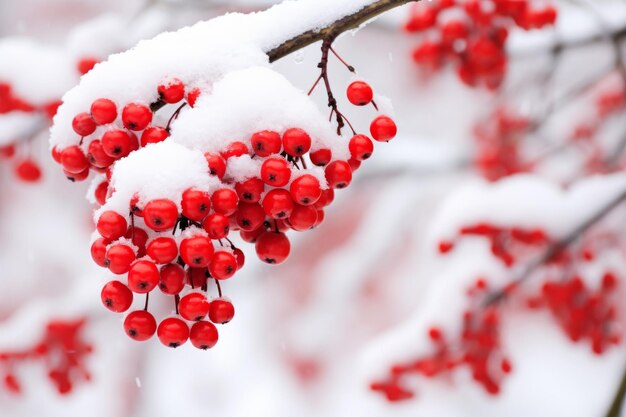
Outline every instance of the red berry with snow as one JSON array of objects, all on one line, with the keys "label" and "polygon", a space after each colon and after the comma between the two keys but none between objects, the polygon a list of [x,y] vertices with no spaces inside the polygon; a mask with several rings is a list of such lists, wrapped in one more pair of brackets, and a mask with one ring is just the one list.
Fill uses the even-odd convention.
[{"label": "red berry with snow", "polygon": [[149,107],[142,104],[134,103],[129,103],[122,109],[122,121],[125,127],[130,130],[137,131],[143,130],[152,122],[153,114]]},{"label": "red berry with snow", "polygon": [[92,134],[96,129],[96,123],[93,119],[89,113],[80,113],[73,118],[72,124],[73,130],[80,136],[87,136]]},{"label": "red berry with snow", "polygon": [[186,295],[181,298],[178,306],[180,315],[187,320],[192,321],[200,321],[209,313],[209,302],[204,294],[193,292]]},{"label": "red berry with snow", "polygon": [[181,80],[174,78],[163,83],[158,86],[157,90],[161,99],[165,102],[170,104],[174,104],[180,102],[185,96],[185,88],[184,84]]},{"label": "red berry with snow", "polygon": [[159,271],[154,262],[146,260],[139,260],[132,264],[128,273],[128,285],[131,290],[136,293],[142,294],[150,292],[158,285],[160,277]]},{"label": "red berry with snow", "polygon": [[116,120],[117,116],[117,108],[116,104],[112,101],[105,98],[101,98],[94,101],[91,106],[91,116],[97,125],[103,125],[107,124],[112,123]]}]

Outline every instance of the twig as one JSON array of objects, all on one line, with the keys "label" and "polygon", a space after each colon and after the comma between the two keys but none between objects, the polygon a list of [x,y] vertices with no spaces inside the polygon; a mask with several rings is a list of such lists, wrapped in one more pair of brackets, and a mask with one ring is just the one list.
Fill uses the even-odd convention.
[{"label": "twig", "polygon": [[267,52],[271,63],[316,42],[326,39],[334,39],[342,33],[357,28],[364,23],[385,12],[408,3],[420,1],[421,0],[379,0],[350,15],[344,17],[320,29],[310,30],[294,37]]},{"label": "twig", "polygon": [[604,417],[619,417],[623,405],[624,399],[626,395],[626,369],[625,369],[622,376],[620,383],[611,403],[610,407]]},{"label": "twig", "polygon": [[553,243],[536,259],[528,264],[519,276],[508,284],[502,289],[497,290],[488,296],[485,302],[487,306],[492,305],[501,301],[507,297],[510,288],[516,288],[530,278],[532,274],[581,237],[581,235],[603,218],[626,199],[626,186],[620,193],[588,218],[586,219],[563,238]]}]

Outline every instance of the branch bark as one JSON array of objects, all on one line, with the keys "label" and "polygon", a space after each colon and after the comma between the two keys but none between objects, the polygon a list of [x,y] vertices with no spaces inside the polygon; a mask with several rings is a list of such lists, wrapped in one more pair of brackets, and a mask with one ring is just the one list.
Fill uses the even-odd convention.
[{"label": "branch bark", "polygon": [[298,35],[267,52],[271,63],[278,60],[294,52],[318,41],[327,40],[333,40],[342,33],[357,28],[364,23],[385,12],[408,3],[420,1],[421,0],[378,0],[355,13],[344,17],[323,28],[316,30],[311,30]]},{"label": "branch bark", "polygon": [[626,395],[626,369],[625,369],[621,379],[620,384],[615,394],[609,409],[605,416],[608,417],[619,417],[623,405],[624,399]]}]

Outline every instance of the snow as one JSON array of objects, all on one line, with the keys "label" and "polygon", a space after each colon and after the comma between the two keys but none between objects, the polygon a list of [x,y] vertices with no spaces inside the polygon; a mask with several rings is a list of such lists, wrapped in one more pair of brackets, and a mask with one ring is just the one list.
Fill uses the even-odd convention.
[{"label": "snow", "polygon": [[192,187],[197,189],[214,191],[219,185],[218,180],[210,176],[207,171],[207,163],[202,152],[190,149],[171,141],[166,141],[146,147],[140,152],[135,152],[117,163],[110,184],[114,191],[106,203],[95,213],[96,219],[102,211],[114,210],[120,213],[127,213],[130,201],[136,193],[139,198],[139,206],[155,198],[167,198],[177,204],[180,211],[180,197],[185,190]]},{"label": "snow", "polygon": [[[0,56],[4,57],[0,62],[0,83],[5,82],[10,84],[14,94],[32,104],[37,105],[44,105],[57,100],[68,90],[78,82],[78,76],[73,63],[62,48],[47,46],[25,38],[2,38],[0,42]],[[46,72],[41,72],[44,67]]]}]

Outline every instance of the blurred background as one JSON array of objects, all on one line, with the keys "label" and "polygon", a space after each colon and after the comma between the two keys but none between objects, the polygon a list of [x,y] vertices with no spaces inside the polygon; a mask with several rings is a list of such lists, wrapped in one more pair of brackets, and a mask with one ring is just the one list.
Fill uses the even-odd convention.
[{"label": "blurred background", "polygon": [[[353,34],[343,35],[334,47],[378,93],[392,100],[399,134],[390,144],[377,145],[373,158],[360,168],[351,187],[339,192],[321,227],[294,237],[292,255],[286,263],[272,268],[257,261],[251,246],[242,244],[248,263],[228,285],[229,296],[236,304],[236,318],[220,331],[220,342],[207,353],[186,345],[174,351],[151,341],[135,344],[122,332],[122,318],[101,307],[100,289],[112,276],[92,262],[89,251],[93,228],[90,184],[68,182],[49,156],[47,122],[37,121],[15,133],[13,121],[0,114],[0,219],[0,413],[6,417],[47,416],[159,417],[164,416],[437,416],[605,416],[616,396],[626,360],[626,349],[619,337],[599,353],[588,339],[572,337],[565,324],[573,315],[558,308],[533,310],[526,305],[549,277],[581,276],[597,304],[610,303],[612,313],[593,322],[603,331],[621,333],[624,296],[619,287],[609,295],[594,292],[608,270],[620,281],[625,273],[622,206],[588,232],[571,256],[593,247],[594,259],[547,266],[532,278],[524,293],[510,298],[502,309],[498,345],[512,364],[512,370],[497,373],[499,392],[493,396],[467,368],[412,375],[407,383],[414,398],[392,402],[369,385],[386,378],[392,366],[427,355],[433,350],[433,325],[449,335],[459,333],[464,310],[474,308],[467,291],[482,277],[494,288],[509,283],[545,246],[506,247],[520,259],[516,265],[504,265],[484,235],[458,232],[464,227],[490,222],[502,228],[542,229],[557,241],[625,188],[622,153],[626,131],[622,34],[626,27],[626,3],[620,0],[535,2],[557,7],[557,24],[531,31],[512,26],[506,46],[508,65],[504,82],[496,90],[462,83],[453,64],[425,65],[415,51],[430,34],[407,29],[418,8],[400,7]],[[145,39],[232,11],[260,11],[277,1],[141,0],[0,0],[0,54],[0,81],[59,87],[61,94],[79,81],[80,70],[60,80],[55,72],[5,45],[19,38],[64,58],[71,72],[85,60],[100,61]],[[314,45],[276,62],[276,68],[305,91],[318,77],[319,45]],[[349,107],[344,92],[352,76],[336,59],[330,65],[331,80],[342,107]],[[16,166],[25,159],[36,161],[42,173],[36,182],[25,181]],[[373,109],[349,115],[358,131],[367,131]],[[21,68],[21,80],[2,80],[2,75],[15,73],[11,65]],[[322,89],[314,93],[321,109],[326,104]],[[440,249],[443,241],[455,241],[451,252]],[[52,353],[35,353],[43,343]],[[69,369],[69,379],[54,373]],[[5,148],[17,143],[11,154]]]}]

